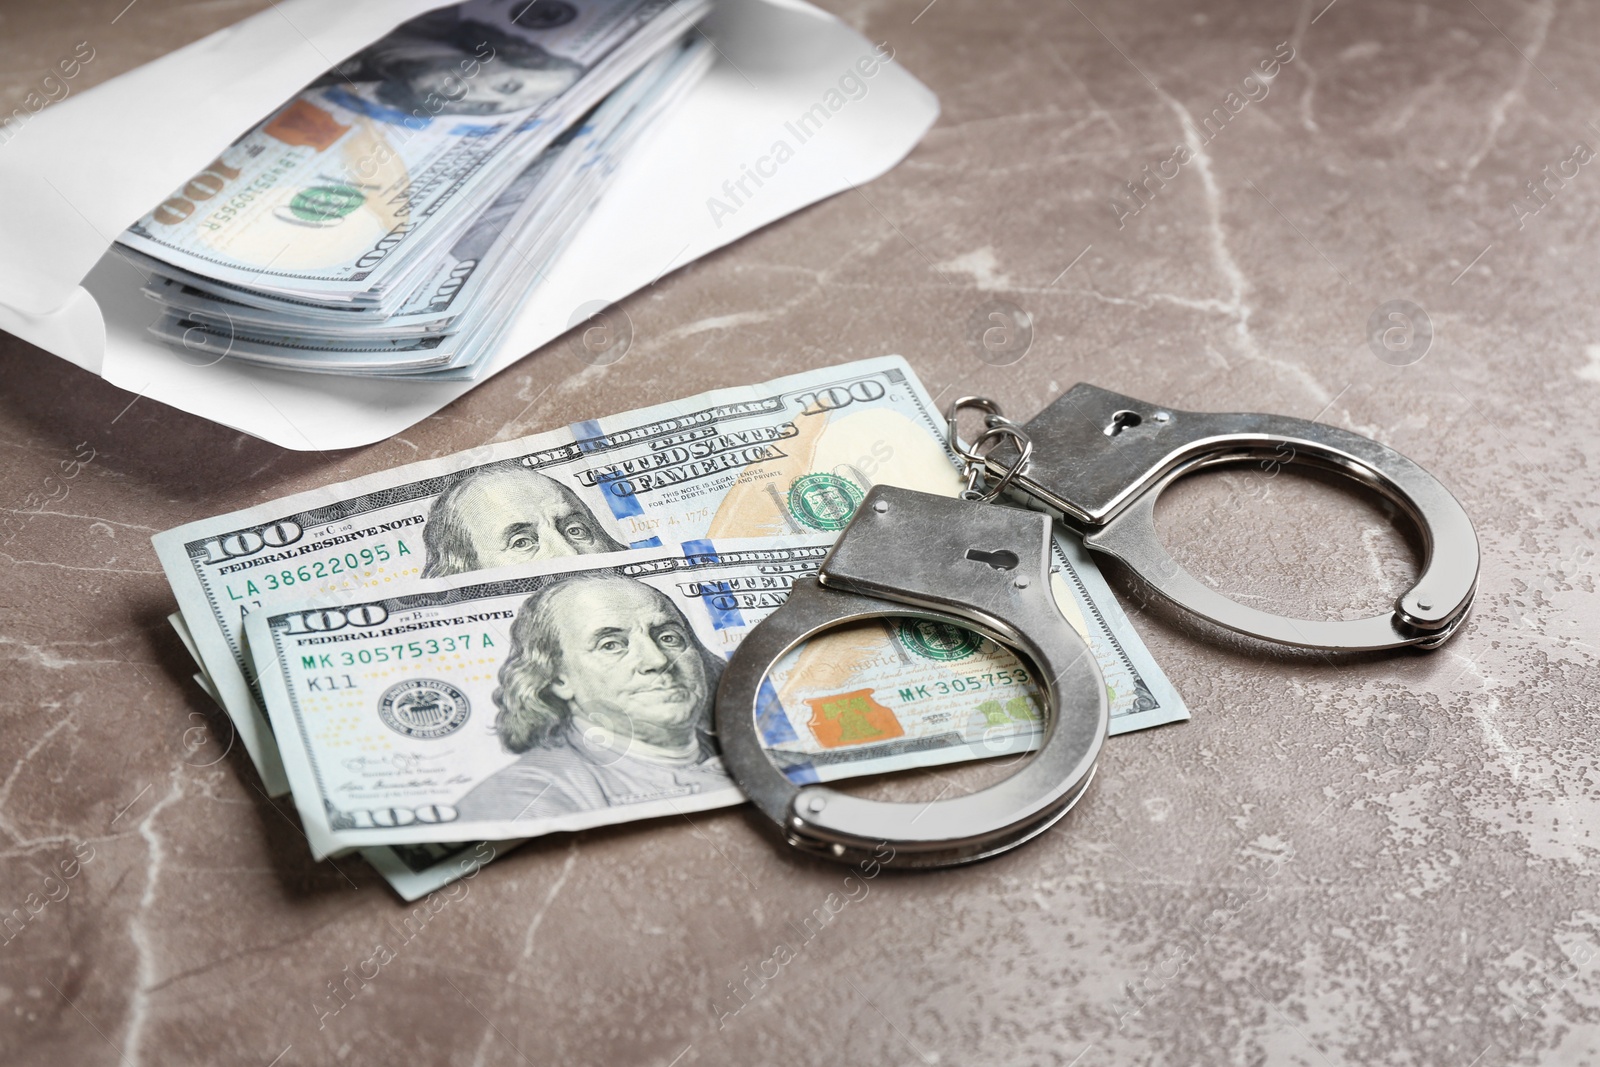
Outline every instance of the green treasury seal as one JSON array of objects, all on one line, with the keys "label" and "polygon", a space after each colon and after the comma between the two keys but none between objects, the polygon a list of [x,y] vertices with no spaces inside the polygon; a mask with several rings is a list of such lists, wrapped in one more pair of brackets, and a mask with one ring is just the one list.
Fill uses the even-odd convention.
[{"label": "green treasury seal", "polygon": [[290,210],[298,219],[311,223],[327,223],[341,219],[361,207],[366,198],[364,193],[353,187],[342,185],[324,185],[304,189],[295,194],[289,205]]},{"label": "green treasury seal", "polygon": [[984,637],[958,626],[930,620],[906,620],[896,624],[896,631],[901,642],[912,652],[924,658],[937,661],[953,661],[966,658],[976,652],[982,645]]},{"label": "green treasury seal", "polygon": [[847,479],[830,473],[811,473],[796,479],[789,489],[787,504],[794,519],[805,526],[822,531],[839,531],[847,525],[864,497],[862,489]]}]

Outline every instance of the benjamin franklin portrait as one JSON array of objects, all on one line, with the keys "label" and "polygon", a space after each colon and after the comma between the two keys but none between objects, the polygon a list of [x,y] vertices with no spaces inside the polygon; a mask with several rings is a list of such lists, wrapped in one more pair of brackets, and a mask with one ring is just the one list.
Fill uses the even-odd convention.
[{"label": "benjamin franklin portrait", "polygon": [[427,554],[422,577],[438,577],[551,558],[622,550],[628,547],[608,534],[592,513],[570,488],[511,459],[481,467],[460,480],[432,504],[422,533]]},{"label": "benjamin franklin portrait", "polygon": [[[485,22],[462,17],[458,8],[445,8],[413,19],[329,71],[313,85],[350,89],[408,115],[426,118],[436,114],[490,116],[534,107],[566,91],[582,77],[583,69],[577,64]],[[576,12],[571,5],[553,0],[536,0],[532,3],[513,1],[505,18],[531,30],[550,29],[570,21]]]},{"label": "benjamin franklin portrait", "polygon": [[463,819],[508,819],[545,817],[722,789],[731,783],[717,758],[710,732],[711,705],[725,663],[699,642],[682,613],[665,594],[631,578],[607,576],[578,576],[548,585],[524,602],[511,628],[511,652],[498,674],[496,731],[504,747],[522,758],[480,783],[456,805]]}]

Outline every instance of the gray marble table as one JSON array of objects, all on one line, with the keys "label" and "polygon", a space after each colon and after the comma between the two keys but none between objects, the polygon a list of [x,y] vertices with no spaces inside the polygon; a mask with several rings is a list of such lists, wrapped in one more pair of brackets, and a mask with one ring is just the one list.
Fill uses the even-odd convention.
[{"label": "gray marble table", "polygon": [[[564,1064],[1453,1064],[1600,1063],[1596,553],[1600,316],[1596,304],[1600,169],[1584,165],[1600,135],[1600,9],[1580,3],[1468,3],[836,0],[829,4],[939,93],[944,115],[904,164],[876,183],[818,205],[669,276],[624,304],[637,336],[622,364],[590,369],[556,343],[393,440],[348,453],[293,454],[126,393],[14,339],[0,338],[0,510],[16,532],[0,549],[0,979],[0,1062],[17,1065]],[[1220,643],[1119,586],[1139,629],[1194,711],[1192,722],[1111,740],[1098,780],[1074,814],[1034,845],[970,870],[882,877],[830,914],[844,872],[774,849],[746,810],[547,839],[505,858],[420,919],[358,862],[312,863],[290,804],[266,799],[163,619],[173,603],[148,541],[153,531],[338,479],[659,399],[887,352],[904,353],[934,392],[983,391],[1026,416],[1078,380],[1187,408],[1274,410],[1374,434],[1432,469],[1475,515],[1485,557],[1475,618],[1441,651],[1330,661]],[[1416,545],[1383,507],[1318,477],[1245,470],[1182,482],[1159,511],[1175,555],[1219,588],[1271,609],[1350,615],[1388,603],[1416,570]],[[0,110],[8,111],[80,40],[96,49],[80,89],[267,6],[262,0],[69,0],[0,7]],[[1032,347],[1006,367],[976,357],[969,322],[998,299],[1032,316]],[[38,509],[35,493],[85,443],[94,455],[61,499]],[[1422,309],[1401,332],[1370,346],[1368,318],[1392,300]]]}]

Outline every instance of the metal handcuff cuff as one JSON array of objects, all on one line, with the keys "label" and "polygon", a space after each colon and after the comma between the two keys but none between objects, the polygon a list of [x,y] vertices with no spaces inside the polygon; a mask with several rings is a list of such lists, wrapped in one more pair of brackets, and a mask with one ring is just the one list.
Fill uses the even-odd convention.
[{"label": "metal handcuff cuff", "polygon": [[[1429,650],[1444,642],[1465,621],[1476,587],[1480,553],[1473,525],[1456,499],[1418,464],[1370,438],[1318,422],[1269,414],[1188,412],[1164,408],[1080,383],[1023,426],[1006,419],[995,402],[980,397],[960,397],[948,411],[950,442],[967,466],[967,491],[955,499],[885,485],[873,487],[815,577],[797,580],[786,603],[747,634],[720,681],[715,714],[724,762],[746,794],[796,848],[849,863],[870,858],[882,844],[893,846],[897,867],[937,867],[964,863],[1005,851],[1041,833],[1065,814],[1087,788],[1108,732],[1109,710],[1103,677],[1083,638],[1064,620],[1052,597],[1049,572],[1052,515],[1081,534],[1089,549],[1117,558],[1169,601],[1226,629],[1275,643],[1345,653],[1413,646]],[[868,800],[815,784],[796,786],[767,758],[754,720],[761,682],[779,659],[806,640],[840,624],[890,616],[953,623],[979,632],[1032,662],[1047,704],[1046,735],[1036,754],[1014,775],[977,793],[923,804]],[[1156,500],[1172,481],[1207,467],[1253,460],[1314,465],[1345,475],[1391,499],[1418,525],[1425,549],[1421,574],[1388,616],[1344,621],[1291,620],[1236,603],[1193,577],[1173,560],[1159,541],[1153,519]],[[969,447],[956,434],[956,418],[967,408],[984,412],[986,428]],[[1038,510],[996,504],[1008,492]]]}]

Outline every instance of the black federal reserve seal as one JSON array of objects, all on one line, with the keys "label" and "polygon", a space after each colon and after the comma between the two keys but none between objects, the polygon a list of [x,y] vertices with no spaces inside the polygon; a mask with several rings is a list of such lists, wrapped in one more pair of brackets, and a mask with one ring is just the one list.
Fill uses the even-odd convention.
[{"label": "black federal reserve seal", "polygon": [[432,739],[445,736],[458,730],[470,717],[470,704],[465,694],[453,685],[433,679],[413,679],[390,687],[381,696],[378,708],[379,714],[384,723],[399,734],[416,739]]}]

